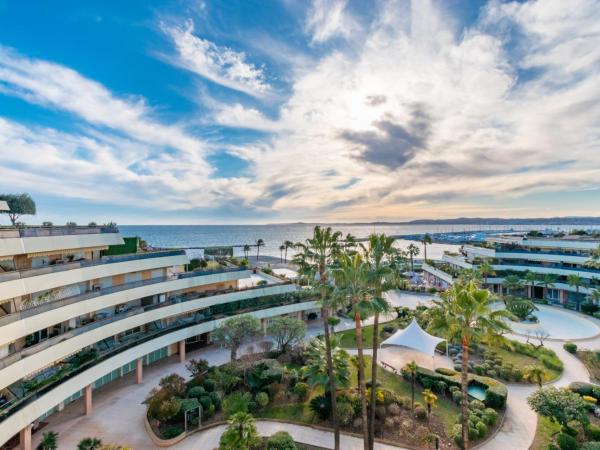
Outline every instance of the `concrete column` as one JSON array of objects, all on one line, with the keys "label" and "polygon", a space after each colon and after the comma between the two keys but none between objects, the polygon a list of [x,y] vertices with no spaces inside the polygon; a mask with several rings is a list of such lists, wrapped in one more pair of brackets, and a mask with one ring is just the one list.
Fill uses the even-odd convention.
[{"label": "concrete column", "polygon": [[20,431],[19,437],[20,441],[20,450],[32,450],[32,424],[28,425]]},{"label": "concrete column", "polygon": [[92,384],[88,385],[84,388],[84,411],[85,415],[91,415],[92,411]]},{"label": "concrete column", "polygon": [[180,363],[184,363],[186,359],[186,354],[185,339],[178,342],[178,349],[179,359]]},{"label": "concrete column", "polygon": [[264,336],[265,335],[267,334],[267,320],[265,319],[261,319],[262,332]]},{"label": "concrete column", "polygon": [[303,311],[298,311],[297,315],[297,319],[300,320],[304,320],[304,319],[303,315],[304,317]]},{"label": "concrete column", "polygon": [[58,411],[60,412],[64,410],[65,406],[65,402],[64,401],[58,404]]},{"label": "concrete column", "polygon": [[143,381],[143,360],[142,358],[138,358],[136,362],[136,384],[141,384]]}]

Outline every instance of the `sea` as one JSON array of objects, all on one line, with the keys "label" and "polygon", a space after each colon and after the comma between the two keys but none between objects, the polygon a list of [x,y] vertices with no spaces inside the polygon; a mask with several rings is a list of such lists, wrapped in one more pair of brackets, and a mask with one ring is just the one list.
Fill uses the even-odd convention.
[{"label": "sea", "polygon": [[[119,229],[124,237],[139,236],[154,247],[169,248],[186,248],[190,257],[203,256],[202,247],[221,246],[234,246],[234,255],[242,256],[242,246],[246,244],[253,245],[259,239],[263,239],[266,245],[259,250],[262,255],[281,257],[280,247],[284,241],[302,242],[312,235],[314,224],[300,224],[247,225],[120,225]],[[559,230],[567,230],[578,227],[565,225],[495,225],[491,224],[479,225],[469,224],[435,225],[385,224],[331,224],[333,229],[341,231],[344,236],[349,233],[358,238],[364,238],[373,233],[383,233],[396,236],[395,247],[406,248],[411,242],[421,246],[421,258],[424,252],[420,243],[407,239],[426,233],[442,235],[443,237],[462,236],[476,240],[489,231],[518,231],[532,229],[544,230],[548,229]],[[461,246],[449,243],[440,244],[436,243],[427,246],[427,258],[439,259],[444,251],[457,251]],[[251,255],[255,254],[256,250],[252,248]],[[287,252],[289,258],[293,249]]]}]

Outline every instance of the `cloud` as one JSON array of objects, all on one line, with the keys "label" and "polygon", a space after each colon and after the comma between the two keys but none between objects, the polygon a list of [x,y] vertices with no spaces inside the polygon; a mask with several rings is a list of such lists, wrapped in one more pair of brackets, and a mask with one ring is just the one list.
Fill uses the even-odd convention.
[{"label": "cloud", "polygon": [[313,0],[311,6],[308,10],[305,27],[306,32],[311,36],[311,43],[316,44],[325,42],[334,37],[341,37],[348,38],[352,32],[358,29],[358,25],[356,21],[347,10],[347,0]]},{"label": "cloud", "polygon": [[194,35],[194,24],[192,20],[188,20],[182,25],[171,26],[161,22],[161,28],[165,34],[171,38],[178,54],[172,62],[213,82],[231,89],[242,92],[255,97],[265,97],[272,93],[272,88],[266,80],[263,67],[257,66],[246,61],[246,54],[242,52],[237,52],[227,47],[217,45],[210,41]]}]

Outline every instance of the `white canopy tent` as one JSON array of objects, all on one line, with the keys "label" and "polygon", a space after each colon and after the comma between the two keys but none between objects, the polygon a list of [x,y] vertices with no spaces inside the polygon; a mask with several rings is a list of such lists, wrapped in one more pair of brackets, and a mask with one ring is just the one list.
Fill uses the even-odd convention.
[{"label": "white canopy tent", "polygon": [[435,349],[439,343],[445,341],[445,339],[431,335],[422,329],[414,317],[411,322],[406,328],[398,330],[394,334],[380,344],[381,348],[393,346],[398,347],[406,347],[431,356],[435,364]]},{"label": "white canopy tent", "polygon": [[0,199],[0,211],[10,211],[10,209],[6,201],[1,201]]}]

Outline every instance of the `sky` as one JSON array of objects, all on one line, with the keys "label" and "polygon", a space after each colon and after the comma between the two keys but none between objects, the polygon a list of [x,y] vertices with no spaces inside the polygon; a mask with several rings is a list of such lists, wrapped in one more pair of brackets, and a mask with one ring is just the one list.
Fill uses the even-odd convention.
[{"label": "sky", "polygon": [[57,2],[0,0],[0,193],[29,192],[36,201],[39,213],[24,222],[116,222],[122,224],[218,224],[235,223],[401,221],[422,218],[479,217],[542,217],[599,214],[600,196],[600,0],[487,1],[483,0],[283,0],[147,1],[62,0]]}]

